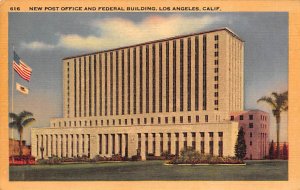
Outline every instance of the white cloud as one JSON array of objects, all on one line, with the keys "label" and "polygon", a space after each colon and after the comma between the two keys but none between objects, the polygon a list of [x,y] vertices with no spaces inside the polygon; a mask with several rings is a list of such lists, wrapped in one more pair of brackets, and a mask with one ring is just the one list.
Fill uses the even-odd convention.
[{"label": "white cloud", "polygon": [[[100,50],[112,48],[144,42],[146,41],[159,39],[167,37],[190,33],[199,31],[205,27],[220,20],[220,18],[215,16],[192,17],[178,16],[173,15],[168,17],[156,16],[150,16],[139,22],[134,22],[128,19],[122,18],[109,18],[92,21],[89,26],[96,30],[94,35],[86,36],[82,36],[77,34],[59,35],[59,40],[55,47],[61,47],[69,49],[86,50]],[[34,42],[24,45],[31,49],[50,49],[54,48],[54,45],[50,45],[40,42]]]},{"label": "white cloud", "polygon": [[28,43],[23,42],[21,43],[21,47],[24,48],[30,49],[33,50],[41,50],[52,49],[56,47],[55,45],[50,45],[42,42],[36,41]]}]

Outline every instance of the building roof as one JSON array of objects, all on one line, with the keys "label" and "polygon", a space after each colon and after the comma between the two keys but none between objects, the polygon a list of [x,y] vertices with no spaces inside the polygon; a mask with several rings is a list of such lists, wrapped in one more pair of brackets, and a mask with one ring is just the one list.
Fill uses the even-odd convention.
[{"label": "building roof", "polygon": [[224,30],[228,32],[234,37],[238,39],[243,42],[245,41],[240,38],[240,37],[231,30],[229,28],[226,27],[222,28],[206,31],[194,33],[182,35],[175,36],[167,38],[156,40],[145,42],[137,44],[126,46],[110,49],[99,51],[94,52],[90,53],[82,54],[81,55],[69,56],[62,59],[63,60],[65,60],[78,57],[86,56],[95,54],[100,53],[108,52],[112,51],[117,50],[143,45],[154,43],[161,42],[168,40],[172,40],[186,37],[191,36],[198,35],[202,34],[215,32]]}]

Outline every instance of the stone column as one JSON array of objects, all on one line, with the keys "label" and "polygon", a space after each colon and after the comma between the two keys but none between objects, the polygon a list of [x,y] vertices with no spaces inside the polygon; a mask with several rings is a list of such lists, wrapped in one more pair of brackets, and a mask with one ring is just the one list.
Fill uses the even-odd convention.
[{"label": "stone column", "polygon": [[141,133],[141,151],[140,149],[141,153],[142,160],[146,160],[145,145],[145,134],[143,133]]},{"label": "stone column", "polygon": [[42,156],[40,148],[41,148],[42,144],[42,135],[38,135],[38,149],[37,147],[38,155],[37,153],[38,157],[39,158],[43,157]]},{"label": "stone column", "polygon": [[167,133],[163,133],[163,152],[167,151],[168,149],[168,134]]},{"label": "stone column", "polygon": [[210,139],[209,134],[209,132],[205,132],[204,135],[204,149],[205,153],[204,151],[205,154],[209,154],[210,149],[209,144]]},{"label": "stone column", "polygon": [[108,156],[111,157],[112,155],[112,134],[108,134]]},{"label": "stone column", "polygon": [[153,133],[148,133],[148,154],[152,154],[153,152]]},{"label": "stone column", "polygon": [[183,151],[184,145],[184,140],[183,133],[181,132],[179,132],[179,155],[182,149]]},{"label": "stone column", "polygon": [[53,154],[54,156],[58,156],[58,154],[56,150],[57,150],[57,143],[56,145],[57,139],[57,135],[54,134],[53,137]]},{"label": "stone column", "polygon": [[116,133],[115,136],[115,154],[120,154],[119,149],[119,145],[120,139],[119,138],[119,134]]},{"label": "stone column", "polygon": [[218,132],[214,132],[213,138],[214,144],[214,150],[213,151],[215,156],[218,156],[219,150],[219,146],[218,145],[219,141]]},{"label": "stone column", "polygon": [[98,151],[99,143],[99,138],[98,134],[94,133],[90,134],[90,158],[94,158],[95,156],[99,154],[99,149]]},{"label": "stone column", "polygon": [[160,134],[158,133],[156,133],[155,142],[155,156],[160,156]]},{"label": "stone column", "polygon": [[57,156],[60,157],[61,157],[61,151],[62,153],[61,146],[61,134],[58,134],[57,143],[57,148],[58,152],[57,150]]},{"label": "stone column", "polygon": [[62,140],[63,146],[63,157],[66,157],[67,156],[67,152],[66,139],[67,137],[64,133],[63,136],[63,142]]},{"label": "stone column", "polygon": [[125,134],[121,134],[121,143],[122,141],[121,146],[122,151],[121,151],[123,158],[125,155],[125,147],[126,143],[125,138]]},{"label": "stone column", "polygon": [[77,134],[73,134],[73,156],[76,157],[77,155]]},{"label": "stone column", "polygon": [[79,140],[78,138],[79,146],[78,155],[81,157],[83,155],[82,148],[82,143],[83,139],[82,138],[82,134],[79,134]]},{"label": "stone column", "polygon": [[176,152],[176,148],[175,144],[176,142],[176,138],[175,133],[171,133],[171,154],[175,154]]},{"label": "stone column", "polygon": [[129,133],[128,136],[128,157],[131,158],[132,156],[137,154],[137,134],[133,133]]},{"label": "stone column", "polygon": [[108,135],[104,134],[102,134],[102,156],[106,156],[106,146],[107,142],[106,138],[108,138]]},{"label": "stone column", "polygon": [[84,151],[85,149],[85,155],[88,156],[88,142],[89,144],[88,140],[89,142],[88,135],[88,134],[83,135],[85,136],[84,141],[85,141],[84,146],[85,146]]}]

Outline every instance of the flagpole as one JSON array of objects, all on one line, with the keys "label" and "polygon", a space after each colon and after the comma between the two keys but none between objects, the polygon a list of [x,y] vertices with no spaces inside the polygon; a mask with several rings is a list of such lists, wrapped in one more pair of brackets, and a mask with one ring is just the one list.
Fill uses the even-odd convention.
[{"label": "flagpole", "polygon": [[[14,96],[14,73],[13,64],[11,64],[12,76],[12,82],[11,91],[12,89],[11,94],[12,94],[11,101],[11,113],[13,113],[13,110],[14,106],[13,108]],[[11,128],[11,137],[13,140],[13,128]],[[14,50],[15,52],[14,46],[13,44],[13,57],[14,55]]]}]

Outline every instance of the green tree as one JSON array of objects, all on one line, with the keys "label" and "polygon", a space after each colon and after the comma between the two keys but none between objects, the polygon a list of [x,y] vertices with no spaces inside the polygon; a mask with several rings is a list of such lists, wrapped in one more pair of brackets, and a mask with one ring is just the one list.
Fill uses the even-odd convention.
[{"label": "green tree", "polygon": [[9,123],[9,127],[13,129],[17,129],[17,130],[19,134],[20,141],[19,142],[19,155],[22,156],[22,142],[23,132],[24,128],[29,126],[31,123],[35,121],[35,120],[32,113],[27,111],[22,111],[22,112],[18,114],[14,113],[9,113],[9,117],[13,120]]},{"label": "green tree", "polygon": [[269,159],[274,159],[274,142],[272,139],[272,141],[269,148]]},{"label": "green tree", "polygon": [[264,102],[268,104],[271,107],[273,115],[276,119],[276,124],[277,142],[277,158],[280,158],[280,147],[279,143],[280,137],[280,129],[281,113],[288,110],[288,93],[287,91],[282,93],[273,92],[270,97],[264,96],[257,100],[258,104],[260,102]]},{"label": "green tree", "polygon": [[244,136],[245,134],[242,127],[239,130],[236,143],[235,146],[235,155],[239,160],[243,160],[246,155],[246,145]]}]

